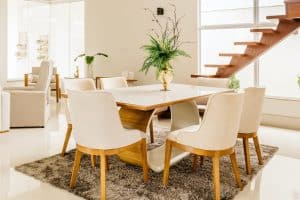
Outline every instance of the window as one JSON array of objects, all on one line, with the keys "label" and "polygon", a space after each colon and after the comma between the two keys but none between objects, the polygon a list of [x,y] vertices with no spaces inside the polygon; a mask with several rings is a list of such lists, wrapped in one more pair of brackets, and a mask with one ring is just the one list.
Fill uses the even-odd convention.
[{"label": "window", "polygon": [[202,26],[209,25],[224,24],[247,23],[251,23],[253,18],[253,14],[252,10],[253,4],[253,0],[228,0],[224,1],[220,0],[202,0],[201,3],[201,24]]},{"label": "window", "polygon": [[299,98],[300,94],[300,90],[297,83],[297,75],[300,74],[300,59],[299,55],[300,49],[300,36],[298,32],[293,34],[271,50],[260,59],[260,85],[267,88],[267,94],[271,96],[280,97],[286,97]]},{"label": "window", "polygon": [[[219,53],[242,53],[245,47],[237,47],[232,44],[237,41],[254,41],[260,38],[260,33],[250,33],[249,28],[257,27],[276,28],[276,21],[268,21],[265,16],[274,15],[280,15],[285,13],[285,8],[283,0],[230,0],[226,1],[218,0],[202,0],[199,4],[200,8],[199,33],[199,47],[200,51],[199,60],[199,66],[201,74],[214,74],[217,69],[212,69],[204,67],[205,64],[226,64],[230,62],[230,58],[222,57],[218,56]],[[259,86],[259,85],[267,87],[267,95],[272,96],[292,98],[299,97],[300,91],[297,82],[297,75],[300,74],[300,68],[295,64],[300,62],[298,54],[300,51],[300,34],[297,33],[292,35],[273,49],[268,52],[260,59],[240,71],[235,75],[241,80],[241,87]]]},{"label": "window", "polygon": [[52,60],[59,73],[63,76],[69,76],[73,74],[75,66],[73,61],[75,57],[84,52],[84,1],[79,1],[64,3],[42,3],[37,1],[15,0],[9,0],[8,5],[8,79],[22,79],[25,73],[30,73],[32,67],[39,66],[42,58],[48,58]]}]

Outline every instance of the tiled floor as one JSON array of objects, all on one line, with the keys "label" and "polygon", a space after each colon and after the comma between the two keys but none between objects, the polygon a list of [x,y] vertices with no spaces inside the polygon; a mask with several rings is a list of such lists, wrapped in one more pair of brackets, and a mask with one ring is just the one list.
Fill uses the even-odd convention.
[{"label": "tiled floor", "polygon": [[[33,161],[59,153],[63,142],[66,128],[65,118],[63,112],[63,105],[53,103],[51,106],[51,117],[48,126],[44,129],[14,129],[8,134],[0,134],[0,200],[51,200],[55,199],[64,200],[77,200],[82,199],[65,191],[52,187],[51,185],[42,183],[32,178],[17,172],[13,168],[15,166]],[[296,131],[266,127],[261,127],[260,132],[260,143],[281,147],[277,154],[257,176],[236,198],[236,200],[300,200],[300,132]],[[69,146],[70,148],[74,147],[74,141],[72,140]],[[168,124],[163,121],[162,125]]]}]

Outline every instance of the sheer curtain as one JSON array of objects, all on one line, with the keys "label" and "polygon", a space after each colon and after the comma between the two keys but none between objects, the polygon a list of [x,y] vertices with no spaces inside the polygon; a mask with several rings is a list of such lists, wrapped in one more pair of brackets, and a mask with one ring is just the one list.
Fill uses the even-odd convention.
[{"label": "sheer curtain", "polygon": [[84,53],[84,1],[79,1],[64,3],[54,3],[50,4],[33,1],[17,0],[8,0],[8,7],[8,80],[16,79],[18,80],[23,78],[24,73],[30,73],[32,67],[39,66],[42,59],[47,57],[53,60],[55,65],[62,76],[72,76],[76,65],[82,67],[84,63],[74,63],[74,58],[79,54]]}]

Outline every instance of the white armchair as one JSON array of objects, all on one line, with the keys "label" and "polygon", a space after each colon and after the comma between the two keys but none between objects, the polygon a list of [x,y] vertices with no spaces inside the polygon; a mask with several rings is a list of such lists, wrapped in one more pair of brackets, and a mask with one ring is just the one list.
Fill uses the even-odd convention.
[{"label": "white armchair", "polygon": [[2,92],[0,87],[0,133],[8,132],[10,127],[10,94],[6,92]]},{"label": "white armchair", "polygon": [[49,119],[49,110],[48,99],[47,94],[51,79],[52,71],[52,62],[48,61],[43,61],[41,64],[41,69],[39,74],[39,78],[37,82],[34,86],[28,87],[7,87],[3,89],[11,94],[11,107],[10,111],[11,127],[44,127]]},{"label": "white armchair", "polygon": [[148,179],[148,167],[147,163],[146,140],[143,133],[137,130],[126,130],[122,126],[116,103],[112,95],[108,93],[100,91],[92,91],[88,92],[76,91],[68,91],[69,99],[69,104],[71,117],[73,124],[73,133],[77,146],[73,170],[70,184],[70,188],[74,187],[80,164],[81,157],[83,153],[95,156],[101,156],[101,199],[106,200],[106,182],[107,160],[108,156],[116,155],[130,148],[137,148],[141,150],[142,163],[144,176],[143,176],[145,183]]},{"label": "white armchair", "polygon": [[242,111],[243,100],[244,94],[225,93],[215,95],[210,98],[208,103],[207,110],[204,115],[204,118],[197,131],[192,131],[183,129],[172,132],[169,135],[166,142],[165,165],[163,180],[164,187],[168,182],[170,162],[172,148],[174,147],[184,151],[192,153],[199,156],[208,156],[213,158],[213,169],[214,195],[216,200],[220,200],[220,183],[219,164],[221,156],[230,155],[237,184],[241,188],[241,182],[236,160],[236,156],[234,147],[236,143],[238,130]]}]

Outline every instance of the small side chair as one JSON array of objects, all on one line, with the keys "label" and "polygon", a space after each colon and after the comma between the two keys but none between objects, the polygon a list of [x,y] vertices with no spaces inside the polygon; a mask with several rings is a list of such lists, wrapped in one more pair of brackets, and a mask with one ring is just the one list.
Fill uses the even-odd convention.
[{"label": "small side chair", "polygon": [[257,133],[260,125],[265,95],[265,88],[255,88],[253,87],[245,89],[245,100],[244,102],[239,131],[238,134],[238,138],[241,138],[243,141],[244,152],[245,156],[246,170],[248,175],[252,174],[251,173],[250,151],[249,146],[249,139],[253,139],[259,164],[263,166],[263,161],[258,137]]}]

